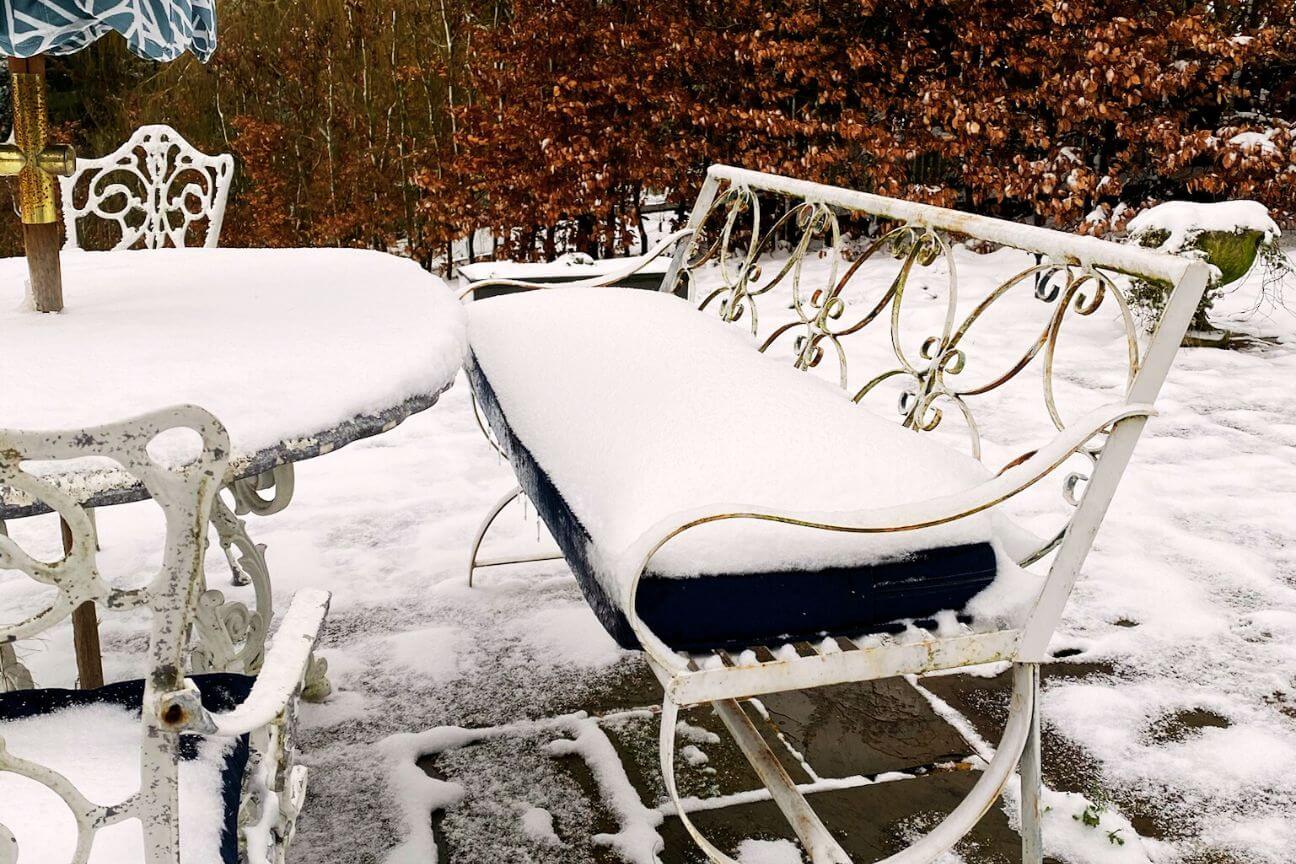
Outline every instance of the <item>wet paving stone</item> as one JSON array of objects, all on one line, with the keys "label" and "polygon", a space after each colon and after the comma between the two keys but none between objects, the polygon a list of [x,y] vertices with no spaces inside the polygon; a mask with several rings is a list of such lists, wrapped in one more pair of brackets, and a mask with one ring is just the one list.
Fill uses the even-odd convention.
[{"label": "wet paving stone", "polygon": [[773,725],[820,777],[838,778],[905,770],[960,759],[972,752],[956,731],[933,711],[927,700],[902,678],[896,678],[768,695],[760,699]]},{"label": "wet paving stone", "polygon": [[[760,782],[714,712],[707,708],[682,712],[682,726],[677,728],[676,778],[681,797],[709,798],[759,788]],[[603,724],[603,728],[619,754],[628,779],[646,806],[657,807],[668,799],[659,768],[658,739],[660,724],[659,715],[630,717],[616,722]],[[783,752],[783,764],[791,771],[801,772],[798,783],[806,779],[789,753]]]},{"label": "wet paving stone", "polygon": [[[1077,742],[1059,734],[1049,723],[1045,712],[1042,729],[1043,772],[1045,783],[1054,790],[1084,794],[1092,800],[1110,801],[1129,821],[1139,836],[1155,839],[1191,840],[1184,827],[1173,818],[1173,790],[1159,790],[1157,799],[1138,790],[1115,788],[1105,781],[1101,764]],[[999,740],[1006,717],[1010,688],[1010,674],[1005,672],[992,678],[958,675],[936,676],[922,679],[921,684],[964,715],[982,737],[991,742]],[[1163,717],[1149,726],[1148,735],[1154,740],[1166,742],[1185,739],[1209,727],[1227,727],[1228,719],[1207,710],[1191,709]],[[1082,662],[1048,663],[1041,668],[1045,687],[1051,680],[1078,680],[1114,675],[1114,670],[1106,664]],[[1220,853],[1205,851],[1197,853],[1204,864],[1211,864]],[[1232,864],[1232,859],[1226,856],[1217,858],[1223,864]]]},{"label": "wet paving stone", "polygon": [[603,672],[596,676],[582,676],[583,686],[564,694],[555,694],[553,714],[566,713],[581,710],[600,715],[612,712],[660,706],[663,695],[661,686],[642,657],[635,655],[619,663],[609,672]]},{"label": "wet paving stone", "polygon": [[[1007,670],[992,677],[963,674],[928,676],[919,681],[922,687],[940,698],[969,720],[979,735],[991,743],[999,741],[1006,720],[1011,686],[1011,672]],[[1043,682],[1060,679],[1079,680],[1112,674],[1112,668],[1105,664],[1085,662],[1060,662],[1042,665],[1041,672]],[[1043,736],[1046,744],[1049,733],[1046,729]]]},{"label": "wet paving stone", "polygon": [[1243,860],[1229,853],[1211,850],[1198,853],[1190,853],[1181,860],[1183,864],[1246,864]]},{"label": "wet paving stone", "polygon": [[[554,758],[543,750],[545,744],[561,736],[549,729],[487,740],[420,760],[419,765],[431,776],[461,784],[466,792],[461,802],[433,814],[432,823],[439,861],[455,864],[513,864],[623,864],[612,849],[591,841],[597,834],[619,830],[616,819],[603,802],[589,767],[578,757]],[[552,817],[553,838],[540,838],[526,832],[523,816],[530,808],[541,808]]]},{"label": "wet paving stone", "polygon": [[[934,826],[964,798],[980,775],[970,771],[935,772],[926,776],[810,795],[809,801],[842,846],[859,863],[875,861],[899,851]],[[777,807],[768,801],[694,813],[694,821],[706,837],[732,856],[742,839],[793,839],[794,835]],[[967,864],[1016,864],[1021,861],[1020,839],[999,807],[993,807],[956,850]],[[678,819],[668,818],[661,829],[667,848],[661,859],[666,864],[705,864],[706,858],[693,844]]]},{"label": "wet paving stone", "polygon": [[[813,781],[802,760],[821,778],[843,778],[911,770],[915,777],[811,794],[810,801],[855,861],[868,862],[891,855],[932,827],[963,798],[979,774],[950,767],[972,749],[907,680],[894,679],[767,696],[745,709],[787,771],[799,784]],[[617,819],[604,802],[589,766],[579,756],[553,757],[542,750],[551,732],[483,742],[421,763],[431,775],[466,783],[470,791],[464,802],[433,818],[443,860],[458,864],[505,861],[563,864],[570,861],[619,862],[616,852],[592,838],[619,830]],[[668,806],[658,764],[660,686],[643,663],[629,661],[569,698],[575,708],[596,714],[642,804],[667,813],[658,829],[665,841],[664,864],[689,864],[705,860]],[[676,768],[681,795],[705,800],[759,790],[759,781],[711,708],[683,711]],[[1080,745],[1057,734],[1044,724],[1045,779],[1050,787],[1112,802],[1145,838],[1179,838],[1180,832],[1164,820],[1157,802],[1104,791],[1100,766]],[[1007,672],[993,677],[952,675],[923,678],[921,685],[967,718],[980,736],[997,742],[1006,716],[1010,679]],[[748,801],[694,814],[704,833],[731,855],[743,839],[792,839],[790,827],[771,801]],[[956,851],[967,864],[1005,864],[1020,861],[1020,840],[997,805]],[[1205,728],[1227,725],[1227,719],[1199,709],[1166,716],[1148,729],[1159,740],[1179,740]],[[532,804],[552,813],[558,844],[539,844],[519,828],[521,811]],[[1112,675],[1111,667],[1074,660],[1046,665],[1044,680],[1085,679]],[[1238,864],[1209,851],[1200,851],[1190,864]]]},{"label": "wet paving stone", "polygon": [[[536,731],[497,738],[424,759],[419,764],[432,776],[465,784],[465,800],[432,818],[441,860],[459,864],[505,861],[563,864],[579,860],[610,864],[619,860],[613,850],[592,841],[597,834],[616,831],[619,823],[603,801],[589,766],[579,756],[551,757],[543,745],[557,735],[552,731]],[[968,747],[907,682],[896,680],[786,694],[764,700],[763,711],[749,704],[745,709],[796,783],[812,780],[785,740],[818,762],[819,776],[836,777],[893,771],[962,756]],[[812,803],[843,846],[862,863],[889,855],[932,826],[964,796],[978,776],[975,772],[945,769],[909,779],[813,794]],[[661,807],[667,799],[658,768],[658,713],[643,708],[641,699],[655,684],[628,675],[600,694],[601,726],[615,748],[627,777],[646,807]],[[760,782],[710,707],[683,711],[676,771],[682,795],[708,799],[761,789]],[[696,819],[722,847],[732,850],[744,839],[792,838],[789,825],[773,804],[759,801],[699,812]],[[959,848],[967,864],[998,864],[1020,860],[1019,839],[997,807]],[[672,812],[658,829],[666,843],[664,864],[705,860]],[[532,805],[552,813],[558,844],[538,844],[521,829],[521,813]]]},{"label": "wet paving stone", "polygon": [[1146,733],[1151,740],[1160,743],[1181,742],[1193,737],[1208,728],[1226,729],[1232,724],[1226,717],[1208,709],[1192,708],[1174,712],[1156,719],[1149,727]]}]

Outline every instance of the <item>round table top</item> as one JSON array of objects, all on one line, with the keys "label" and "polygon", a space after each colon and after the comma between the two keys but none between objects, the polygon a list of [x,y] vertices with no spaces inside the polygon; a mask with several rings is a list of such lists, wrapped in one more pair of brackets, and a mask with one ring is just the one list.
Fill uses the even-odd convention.
[{"label": "round table top", "polygon": [[[27,266],[24,258],[0,259],[0,428],[49,430],[93,426],[185,402],[206,408],[226,426],[231,438],[230,479],[256,474],[280,464],[311,457],[392,427],[410,414],[428,408],[452,382],[467,350],[464,310],[445,284],[410,260],[373,251],[341,249],[214,249],[63,253],[64,312],[40,315],[25,306]],[[108,460],[78,460],[42,470],[84,502],[96,506],[143,498],[143,491]],[[10,495],[0,495],[0,519],[45,509]]]}]

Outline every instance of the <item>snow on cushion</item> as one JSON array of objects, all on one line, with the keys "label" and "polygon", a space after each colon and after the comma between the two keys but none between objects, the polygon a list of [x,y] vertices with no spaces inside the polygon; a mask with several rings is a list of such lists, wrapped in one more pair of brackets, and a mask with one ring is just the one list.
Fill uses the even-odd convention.
[{"label": "snow on cushion", "polygon": [[[959,492],[992,476],[978,461],[852,404],[840,389],[756,351],[749,336],[669,295],[616,289],[559,288],[495,298],[469,306],[469,378],[525,489],[560,544],[599,618],[623,646],[636,644],[623,615],[632,573],[624,561],[643,533],[673,514],[709,507],[761,506],[788,512],[851,513]],[[983,514],[919,531],[867,535],[819,531],[763,521],[733,520],[703,525],[670,542],[654,556],[639,596],[639,614],[671,646],[696,648],[819,634],[858,635],[886,622],[960,608],[996,578],[991,516]]]},{"label": "snow on cushion", "polygon": [[[0,739],[10,754],[56,770],[95,804],[117,805],[140,788],[141,711],[144,681],[135,679],[92,690],[37,689],[0,694]],[[181,735],[180,791],[181,864],[238,863],[237,818],[249,748],[247,738],[220,739]],[[13,773],[0,772],[0,822],[16,835],[20,861],[69,861],[77,843],[74,817],[57,795],[41,784]],[[145,861],[143,838],[138,820],[128,820],[96,831],[89,864],[119,864]],[[246,698],[256,677],[231,674],[194,675],[204,706],[213,711],[230,710]]]}]

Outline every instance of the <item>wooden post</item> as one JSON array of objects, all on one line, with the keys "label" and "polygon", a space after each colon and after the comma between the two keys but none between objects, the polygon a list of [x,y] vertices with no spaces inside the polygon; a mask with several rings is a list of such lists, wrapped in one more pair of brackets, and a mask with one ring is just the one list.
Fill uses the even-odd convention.
[{"label": "wooden post", "polygon": [[31,285],[33,308],[39,312],[60,312],[63,308],[61,269],[59,251],[59,231],[56,223],[44,224],[23,224],[23,235]]},{"label": "wooden post", "polygon": [[29,269],[33,307],[40,312],[60,312],[63,308],[56,195],[53,179],[33,157],[45,150],[48,126],[45,92],[45,59],[40,55],[29,58],[9,58],[9,70],[11,74],[14,140],[19,149],[29,155],[27,163],[19,174],[19,201],[22,212],[24,240]]},{"label": "wooden post", "polygon": [[[93,689],[103,686],[104,682],[96,606],[93,601],[85,601],[72,612],[73,638],[80,689]],[[70,526],[64,521],[60,519],[63,546],[65,554],[71,551],[73,542]]]}]

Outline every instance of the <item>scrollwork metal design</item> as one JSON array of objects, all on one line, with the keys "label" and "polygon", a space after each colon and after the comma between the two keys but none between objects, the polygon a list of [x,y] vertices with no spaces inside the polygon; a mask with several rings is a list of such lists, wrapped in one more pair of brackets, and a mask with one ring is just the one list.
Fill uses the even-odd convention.
[{"label": "scrollwork metal design", "polygon": [[254,851],[259,852],[264,848],[269,857],[256,859],[283,864],[287,848],[295,834],[297,817],[304,801],[306,768],[294,763],[294,749],[297,721],[296,702],[287,707],[272,724],[251,734],[249,760],[244,777],[243,796],[237,820],[243,848],[250,860]]},{"label": "scrollwork metal design", "polygon": [[18,659],[14,645],[10,643],[0,644],[0,692],[7,692],[30,689],[34,686],[33,678],[29,669]]},{"label": "scrollwork metal design", "polygon": [[190,654],[190,666],[198,672],[219,671],[256,674],[264,658],[268,625],[274,614],[269,572],[264,556],[265,546],[254,542],[248,534],[245,524],[218,495],[212,509],[212,524],[237,585],[253,585],[256,608],[250,609],[242,601],[226,600],[222,591],[204,586],[199,596],[194,618],[194,631]]},{"label": "scrollwork metal design", "polygon": [[[0,772],[23,776],[55,794],[74,817],[76,846],[70,864],[86,864],[98,829],[128,820],[139,820],[146,864],[175,864],[180,860],[178,820],[179,732],[230,737],[251,733],[255,755],[254,770],[245,775],[245,793],[258,799],[242,810],[249,817],[265,806],[267,819],[257,819],[255,840],[243,821],[245,850],[255,841],[258,859],[281,861],[304,797],[306,769],[294,763],[292,740],[298,696],[327,607],[327,592],[308,592],[307,604],[288,611],[283,624],[289,629],[281,650],[268,661],[279,671],[270,677],[272,691],[258,687],[234,710],[218,715],[208,714],[193,683],[185,679],[187,658],[195,671],[255,672],[265,660],[265,626],[271,615],[269,584],[261,547],[248,538],[242,522],[218,494],[228,470],[229,438],[218,422],[199,408],[182,406],[117,424],[62,432],[25,432],[0,429],[0,485],[17,489],[55,512],[66,524],[67,549],[53,562],[34,558],[13,539],[0,533],[0,566],[55,589],[40,610],[19,621],[0,625],[0,666],[8,686],[32,686],[14,651],[13,641],[34,636],[63,621],[80,603],[90,600],[106,610],[141,609],[150,612],[149,671],[143,682],[138,791],[114,804],[94,804],[66,775],[9,751],[0,736]],[[98,570],[95,528],[85,506],[59,486],[56,474],[41,474],[51,461],[107,457],[140,482],[165,517],[167,539],[160,568],[142,586],[119,589]],[[203,567],[211,525],[236,565],[249,573],[258,600],[255,612],[206,588]],[[202,446],[198,459],[179,467],[162,467],[147,450],[152,439],[175,429],[188,429],[200,438]],[[0,864],[17,861],[21,851],[12,826],[0,825]],[[285,669],[297,672],[288,684]],[[317,663],[317,679],[326,667]]]},{"label": "scrollwork metal design", "polygon": [[98,159],[78,159],[76,171],[69,177],[59,177],[68,249],[80,248],[78,225],[83,218],[92,217],[118,224],[119,238],[112,249],[184,247],[191,228],[207,221],[202,244],[214,248],[218,243],[235,163],[230,155],[209,156],[198,151],[168,125],[148,125],[139,128],[117,151]]},{"label": "scrollwork metal design", "polygon": [[[762,213],[762,195],[742,184],[727,183],[699,219],[679,273],[701,310],[711,310],[725,322],[742,322],[766,354],[785,349],[795,368],[806,370],[833,363],[838,383],[857,404],[893,378],[905,382],[899,401],[900,423],[918,432],[930,432],[940,427],[951,405],[965,422],[972,456],[982,459],[981,429],[972,400],[1001,388],[1033,364],[1041,368],[1043,408],[1056,431],[1067,427],[1055,391],[1055,367],[1059,338],[1069,317],[1090,317],[1110,299],[1124,333],[1127,391],[1141,366],[1137,329],[1122,292],[1107,272],[1072,261],[1041,261],[992,287],[968,312],[960,310],[958,271],[949,239],[940,232],[919,224],[899,224],[868,243],[849,261],[842,253],[842,217],[851,212],[821,200],[794,200],[776,214]],[[1053,307],[1039,335],[1002,370],[980,383],[967,382],[969,336],[997,302],[1010,293],[1033,289],[1038,300]],[[943,316],[927,335],[907,333],[906,308],[915,272],[933,271],[944,292]],[[861,383],[851,380],[849,345],[876,322],[885,322],[892,362]],[[893,277],[878,292],[863,290],[864,302],[850,291],[864,280],[865,265],[889,255],[896,263]],[[1064,479],[1064,498],[1074,506],[1076,488],[1088,475],[1074,472]],[[804,266],[815,255],[829,259],[809,285]],[[788,305],[761,316],[761,300],[772,295]],[[1079,451],[1092,462],[1102,451],[1101,441]],[[1029,559],[1036,560],[1057,544],[1060,534]],[[1010,462],[1008,468],[1033,455],[1031,450]]]},{"label": "scrollwork metal design", "polygon": [[[189,661],[192,668],[200,672],[217,671],[256,674],[264,661],[269,624],[273,618],[273,599],[269,569],[265,557],[266,545],[253,541],[241,514],[272,515],[287,507],[293,495],[294,475],[291,462],[260,474],[236,480],[225,486],[235,504],[232,509],[219,495],[212,508],[212,523],[229,566],[233,586],[253,586],[254,602],[252,609],[242,600],[227,599],[223,591],[204,586],[198,598],[193,624]],[[333,691],[327,676],[328,664],[324,658],[312,655],[306,671],[301,695],[306,701],[319,702]],[[260,493],[271,491],[269,498]]]},{"label": "scrollwork metal design", "polygon": [[[260,516],[272,515],[285,509],[291,501],[295,487],[295,478],[293,464],[289,462],[252,476],[234,480],[228,487],[235,502],[235,514],[239,515],[252,514]],[[272,493],[268,499],[259,494],[267,490]]]}]

